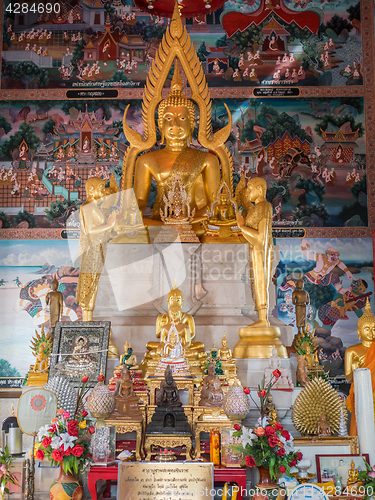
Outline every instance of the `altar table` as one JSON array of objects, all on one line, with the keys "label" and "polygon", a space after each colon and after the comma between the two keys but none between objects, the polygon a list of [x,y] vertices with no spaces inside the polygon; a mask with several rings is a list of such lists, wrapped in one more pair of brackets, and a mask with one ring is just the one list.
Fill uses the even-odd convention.
[{"label": "altar table", "polygon": [[[227,482],[236,483],[239,488],[237,500],[242,500],[246,487],[246,468],[229,468],[219,466],[221,467],[214,467],[214,482]],[[111,481],[117,481],[118,475],[118,465],[105,467],[92,466],[88,473],[88,487],[92,500],[97,500],[96,482],[100,479]]]}]

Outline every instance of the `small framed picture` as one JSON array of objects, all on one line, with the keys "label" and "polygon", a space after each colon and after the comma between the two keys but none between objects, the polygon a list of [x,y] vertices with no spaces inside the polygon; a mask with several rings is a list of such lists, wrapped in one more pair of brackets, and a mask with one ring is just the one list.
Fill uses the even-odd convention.
[{"label": "small framed picture", "polygon": [[317,479],[319,483],[323,483],[332,481],[336,483],[337,478],[340,478],[343,487],[347,486],[349,477],[355,478],[358,473],[366,469],[364,459],[369,463],[369,455],[367,454],[360,455],[344,454],[340,455],[337,454],[333,455],[316,455]]},{"label": "small framed picture", "polygon": [[52,352],[49,371],[49,381],[55,376],[62,376],[66,378],[71,382],[73,386],[78,387],[82,377],[86,375],[90,377],[88,385],[92,387],[97,384],[97,379],[101,370],[105,375],[110,331],[110,321],[104,321],[94,322],[58,322],[55,327],[53,347]]}]

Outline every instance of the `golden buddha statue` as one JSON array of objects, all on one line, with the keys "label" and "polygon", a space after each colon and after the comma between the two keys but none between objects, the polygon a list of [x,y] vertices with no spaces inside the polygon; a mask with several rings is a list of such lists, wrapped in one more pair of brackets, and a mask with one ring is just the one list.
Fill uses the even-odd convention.
[{"label": "golden buddha statue", "polygon": [[80,218],[81,228],[79,245],[80,247],[80,271],[76,295],[76,301],[81,306],[83,313],[83,321],[92,321],[93,314],[98,288],[98,284],[102,269],[105,261],[106,247],[112,229],[115,225],[116,219],[116,212],[112,212],[107,219],[100,207],[100,202],[105,195],[105,182],[101,178],[91,177],[86,181],[86,192],[87,198],[80,208]]},{"label": "golden buddha statue", "polygon": [[[228,125],[211,136],[211,101],[204,73],[191,40],[181,19],[176,1],[172,19],[160,44],[149,73],[143,96],[142,110],[144,129],[143,136],[128,126],[126,122],[127,107],[124,114],[123,127],[125,135],[130,144],[124,157],[122,183],[122,190],[132,189],[134,180],[134,190],[142,215],[147,207],[152,178],[157,182],[157,195],[153,210],[152,219],[143,219],[146,224],[160,224],[160,209],[164,209],[164,198],[167,194],[167,186],[178,174],[191,199],[190,206],[191,210],[195,209],[196,223],[214,200],[221,181],[220,164],[223,179],[232,189],[232,161],[225,144],[231,130],[231,116],[226,105],[229,116]],[[193,130],[195,125],[195,108],[192,100],[199,106],[199,122],[198,141],[205,151],[191,147]],[[175,65],[170,93],[166,99],[161,98],[163,87],[174,61]],[[182,67],[191,89],[191,101],[184,96],[178,61]],[[165,148],[154,151],[150,151],[155,145],[156,141],[155,113],[158,106],[158,124],[161,135],[161,145],[166,143]],[[144,151],[149,151],[141,156],[137,156]]]},{"label": "golden buddha statue", "polygon": [[138,368],[136,355],[133,353],[133,349],[130,343],[126,340],[124,346],[124,351],[122,355],[121,353],[119,365],[121,366],[125,364],[128,368],[128,370],[137,370]]},{"label": "golden buddha statue", "polygon": [[245,328],[241,328],[239,332],[240,340],[234,348],[234,358],[267,358],[271,356],[274,346],[279,357],[286,358],[288,353],[279,338],[280,334],[280,329],[271,327],[268,319],[269,301],[269,288],[271,279],[273,252],[272,227],[272,205],[266,201],[267,184],[263,178],[255,177],[248,181],[246,192],[248,210],[246,219],[237,211],[237,223],[249,245],[250,261],[250,279],[255,308],[260,319]]},{"label": "golden buddha statue", "polygon": [[363,483],[362,479],[359,479],[359,473],[357,469],[356,470],[354,462],[352,459],[350,468],[348,471],[347,486],[347,490],[349,494],[360,494],[359,489],[363,484]]},{"label": "golden buddha statue", "polygon": [[271,422],[271,424],[276,422],[278,417],[276,405],[273,402],[273,396],[269,393],[265,407],[266,414],[269,419],[269,425]]},{"label": "golden buddha statue", "polygon": [[27,376],[26,386],[42,386],[46,384],[48,380],[49,368],[49,360],[52,350],[53,337],[48,331],[46,335],[42,324],[41,334],[36,331],[35,330],[36,336],[32,338],[31,345],[32,352],[35,357],[35,361],[34,365],[31,365]]},{"label": "golden buddha statue", "polygon": [[175,282],[173,288],[168,294],[167,298],[168,304],[168,312],[158,316],[156,324],[156,336],[161,342],[151,341],[147,343],[147,347],[148,351],[143,360],[141,366],[145,376],[153,374],[160,361],[163,356],[163,350],[171,328],[173,326],[180,337],[182,346],[184,351],[184,356],[189,366],[191,374],[201,377],[201,365],[206,356],[203,343],[194,341],[195,333],[195,325],[193,317],[189,314],[182,311],[183,295]]},{"label": "golden buddha statue", "polygon": [[237,367],[230,348],[228,348],[228,340],[224,331],[223,337],[221,342],[223,346],[218,349],[217,357],[221,360],[221,367],[228,382],[232,379],[236,377],[237,371]]},{"label": "golden buddha statue", "polygon": [[345,354],[345,375],[348,382],[352,382],[351,388],[346,403],[348,410],[352,412],[349,435],[357,435],[354,401],[354,390],[353,373],[356,368],[367,368],[371,371],[372,377],[372,389],[375,393],[375,380],[374,376],[375,370],[375,317],[371,311],[369,300],[367,297],[364,314],[358,319],[357,330],[361,343],[347,348]]},{"label": "golden buddha statue", "polygon": [[223,363],[224,362],[232,360],[232,352],[230,348],[228,348],[228,340],[227,340],[225,332],[224,332],[222,340],[222,346],[218,351],[218,355],[221,359]]}]

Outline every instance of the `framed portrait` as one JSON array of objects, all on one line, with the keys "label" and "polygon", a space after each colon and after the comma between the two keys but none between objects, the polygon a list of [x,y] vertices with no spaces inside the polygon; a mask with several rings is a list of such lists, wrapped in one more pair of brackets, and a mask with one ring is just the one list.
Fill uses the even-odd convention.
[{"label": "framed portrait", "polygon": [[369,463],[369,455],[367,454],[360,455],[346,454],[334,454],[330,455],[316,455],[317,479],[319,483],[323,483],[333,481],[335,482],[336,477],[340,477],[343,487],[347,487],[347,481],[350,473],[355,477],[354,469],[358,471],[358,473],[366,469],[364,459]]},{"label": "framed portrait", "polygon": [[87,385],[93,387],[97,382],[97,376],[99,376],[101,370],[105,375],[110,331],[110,321],[102,321],[94,322],[57,322],[55,328],[54,339],[49,372],[49,381],[55,376],[62,376],[68,379],[74,387],[78,386],[83,376],[86,375],[91,377]]}]

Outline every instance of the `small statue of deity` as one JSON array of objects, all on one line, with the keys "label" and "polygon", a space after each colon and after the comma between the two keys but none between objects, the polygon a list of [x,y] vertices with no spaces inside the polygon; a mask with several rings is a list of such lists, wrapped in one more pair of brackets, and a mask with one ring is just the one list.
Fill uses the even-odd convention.
[{"label": "small statue of deity", "polygon": [[126,365],[123,365],[121,372],[121,378],[117,381],[114,396],[115,402],[115,406],[113,411],[109,417],[108,420],[114,419],[136,421],[142,421],[142,415],[139,406],[139,402],[138,398],[134,393],[133,385],[130,379],[129,372]]},{"label": "small statue of deity", "polygon": [[219,377],[215,373],[215,367],[212,363],[208,367],[208,374],[204,377],[203,382],[203,386],[201,392],[201,398],[199,402],[199,406],[216,407],[220,407],[222,406],[224,394],[221,388],[221,383]]},{"label": "small statue of deity", "polygon": [[320,421],[317,428],[317,435],[321,437],[327,437],[331,436],[331,429],[329,424],[326,419],[326,415],[323,411],[320,418]]},{"label": "small statue of deity", "polygon": [[46,304],[50,306],[50,326],[53,336],[56,323],[59,322],[63,312],[63,296],[62,292],[58,291],[59,284],[55,276],[51,284],[53,291],[48,292],[46,296]]},{"label": "small statue of deity", "polygon": [[130,370],[136,370],[139,368],[137,364],[137,360],[136,356],[133,352],[133,350],[131,345],[126,339],[124,346],[124,351],[122,355],[121,353],[119,366],[122,367],[122,365],[126,365],[129,371]]},{"label": "small statue of deity", "polygon": [[357,469],[356,470],[354,462],[352,459],[350,468],[348,471],[347,485],[347,489],[349,494],[359,494],[359,488],[363,486],[363,482],[362,479],[359,479],[359,473]]},{"label": "small statue of deity", "polygon": [[271,394],[269,394],[265,407],[267,417],[269,418],[269,424],[277,422],[277,418],[278,418],[276,405],[273,402],[273,398]]},{"label": "small statue of deity", "polygon": [[224,332],[222,340],[222,346],[218,351],[218,355],[223,362],[229,361],[232,360],[232,352],[230,348],[228,348],[228,340],[227,340],[225,332]]},{"label": "small statue of deity", "polygon": [[52,350],[53,337],[48,331],[46,335],[44,331],[44,326],[42,326],[41,333],[35,331],[36,335],[31,342],[31,347],[33,354],[35,357],[35,362],[33,366],[31,364],[27,377],[26,386],[42,386],[46,384],[48,380],[49,366],[49,360]]},{"label": "small statue of deity", "polygon": [[305,387],[308,383],[310,380],[308,376],[307,363],[306,359],[305,359],[304,355],[300,354],[297,354],[297,381],[301,387]]},{"label": "small statue of deity", "polygon": [[265,370],[265,384],[268,384],[271,380],[273,373],[275,369],[279,370],[281,375],[278,378],[273,386],[276,389],[291,389],[294,387],[291,379],[291,375],[287,368],[282,367],[281,363],[281,359],[277,356],[277,352],[275,348],[273,348],[272,355],[269,359],[269,366]]},{"label": "small statue of deity", "polygon": [[306,309],[310,302],[309,295],[307,291],[303,289],[304,285],[303,279],[297,279],[297,288],[293,291],[292,296],[292,302],[295,306],[296,316],[296,325],[299,333],[306,329]]},{"label": "small statue of deity", "polygon": [[162,407],[178,407],[182,406],[179,396],[177,386],[173,378],[172,372],[170,366],[165,371],[165,379],[161,383],[160,390],[157,397],[157,406]]}]

